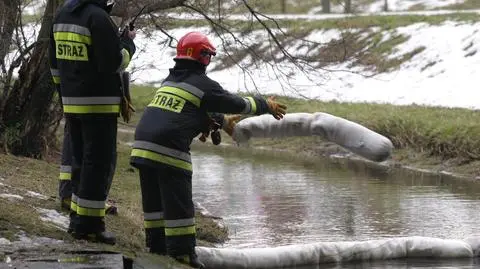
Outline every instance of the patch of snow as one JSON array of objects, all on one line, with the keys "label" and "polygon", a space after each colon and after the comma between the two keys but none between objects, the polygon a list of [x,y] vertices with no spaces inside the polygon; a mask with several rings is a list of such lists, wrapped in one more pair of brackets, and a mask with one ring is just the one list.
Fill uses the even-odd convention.
[{"label": "patch of snow", "polygon": [[41,221],[49,222],[53,223],[55,226],[63,230],[67,230],[67,229],[69,225],[69,218],[55,210],[40,208],[36,208],[37,212],[38,210],[42,216],[40,216]]},{"label": "patch of snow", "polygon": [[49,245],[54,244],[58,244],[64,242],[61,240],[59,240],[46,237],[41,237],[33,236],[35,237],[30,237],[23,231],[21,231],[16,235],[19,240],[20,241],[15,241],[11,243],[18,244],[22,244],[28,246]]},{"label": "patch of snow", "polygon": [[23,200],[23,197],[19,195],[7,193],[1,193],[0,196],[1,198],[5,198],[11,201],[16,200],[16,199]]},{"label": "patch of snow", "polygon": [[[394,11],[405,11],[409,9],[414,6],[422,6],[426,9],[430,9],[439,8],[455,4],[461,4],[465,2],[465,0],[388,0],[388,6],[389,10]],[[369,11],[374,12],[383,11],[383,1],[378,1],[370,7]],[[379,5],[380,5],[380,8],[372,9],[375,4]]]},{"label": "patch of snow", "polygon": [[[13,251],[16,249],[25,248],[29,248],[47,245],[61,244],[64,241],[51,238],[45,237],[30,236],[25,233],[25,231],[21,231],[16,234],[17,240],[13,241],[4,238],[0,238],[0,246],[7,247]],[[4,262],[8,263],[9,256],[7,257]]]},{"label": "patch of snow", "polygon": [[213,216],[207,209],[198,202],[194,201],[195,206],[196,210],[198,210],[201,215],[208,216]]},{"label": "patch of snow", "polygon": [[202,216],[211,218],[220,228],[224,228],[225,226],[225,225],[222,218],[212,215],[207,209],[198,202],[194,201],[195,206],[195,210],[199,212]]},{"label": "patch of snow", "polygon": [[31,191],[27,191],[27,195],[31,197],[33,197],[44,200],[48,199],[48,197],[42,194],[35,192]]},{"label": "patch of snow", "polygon": [[31,1],[26,1],[26,3],[24,7],[23,6],[22,14],[32,15],[43,14],[44,11],[46,6],[46,0],[29,0]]},{"label": "patch of snow", "polygon": [[126,142],[125,145],[129,146],[133,146],[133,142],[129,141],[131,142]]},{"label": "patch of snow", "polygon": [[[304,96],[328,101],[333,100],[345,102],[368,102],[387,103],[399,105],[414,104],[451,107],[480,108],[480,93],[472,80],[480,74],[480,61],[478,57],[466,57],[467,54],[472,54],[479,49],[480,41],[479,23],[474,24],[454,22],[448,22],[438,25],[430,25],[419,23],[396,29],[396,33],[410,37],[406,42],[396,47],[397,51],[389,57],[397,57],[421,47],[427,48],[402,65],[400,70],[382,74],[372,78],[352,72],[360,70],[348,67],[348,63],[327,67],[336,72],[329,72],[318,70],[319,72],[310,76],[298,71],[290,63],[281,63],[277,67],[285,73],[292,73],[289,77],[276,77],[277,70],[267,66],[261,66],[248,69],[247,75],[241,68],[235,66],[224,70],[209,72],[210,77],[216,80],[229,91],[236,92],[254,88],[254,83],[264,94],[282,94],[294,96]],[[166,76],[169,68],[173,66],[172,54],[175,49],[161,48],[156,45],[163,37],[159,33],[150,40],[139,34],[137,44],[144,47],[146,52],[135,55],[132,66],[153,66],[135,73],[133,77],[137,83],[151,83],[155,84]],[[324,43],[328,41],[324,31],[318,31],[311,34],[308,38]],[[172,34],[177,38],[193,28],[173,29]],[[333,38],[335,30],[330,30],[329,35]],[[283,89],[286,83],[290,84],[290,89]],[[214,44],[219,44],[219,39],[213,39]],[[194,29],[207,32],[203,27]],[[223,53],[219,47],[219,55]],[[390,32],[383,32],[390,36]]]},{"label": "patch of snow", "polygon": [[[424,10],[439,9],[448,6],[456,4],[461,4],[465,2],[465,0],[387,0],[388,12],[393,12],[393,13],[409,11],[411,8],[420,7]],[[366,13],[375,13],[384,12],[385,0],[378,0],[365,5],[358,5],[354,2],[352,2],[352,8],[355,12]],[[331,13],[340,13],[344,12],[344,6],[343,2],[340,4],[336,4],[339,2],[333,1],[331,3]],[[322,13],[322,5],[313,8],[307,13],[311,14],[318,14]]]},{"label": "patch of snow", "polygon": [[9,239],[4,238],[0,238],[0,245],[6,245],[11,244],[11,241],[7,240]]}]

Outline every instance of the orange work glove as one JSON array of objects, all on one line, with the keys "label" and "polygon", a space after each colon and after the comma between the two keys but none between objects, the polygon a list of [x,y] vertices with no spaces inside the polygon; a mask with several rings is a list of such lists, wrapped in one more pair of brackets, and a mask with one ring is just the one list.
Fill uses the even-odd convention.
[{"label": "orange work glove", "polygon": [[230,136],[232,136],[234,128],[237,123],[241,119],[242,115],[224,115],[224,121],[222,129]]},{"label": "orange work glove", "polygon": [[276,98],[272,96],[267,99],[267,103],[269,110],[270,114],[272,114],[275,119],[279,120],[283,118],[283,117],[286,113],[287,106],[276,102],[275,99]]},{"label": "orange work glove", "polygon": [[133,114],[135,111],[135,109],[132,104],[127,98],[123,97],[122,100],[120,108],[120,113],[125,123],[129,123]]}]

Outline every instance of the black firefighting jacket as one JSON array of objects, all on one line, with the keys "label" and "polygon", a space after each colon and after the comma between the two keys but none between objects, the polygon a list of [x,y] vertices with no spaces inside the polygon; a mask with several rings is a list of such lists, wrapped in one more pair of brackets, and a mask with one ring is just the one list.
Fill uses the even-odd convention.
[{"label": "black firefighting jacket", "polygon": [[67,114],[118,113],[120,108],[121,84],[119,73],[127,67],[135,51],[135,45],[131,39],[119,37],[118,28],[105,10],[107,0],[68,0],[60,9],[54,19],[51,31],[49,51],[49,61],[54,83],[59,86],[64,112]]},{"label": "black firefighting jacket", "polygon": [[[177,60],[174,68],[170,69],[170,73],[156,93],[153,99],[146,108],[135,132],[135,139],[131,155],[131,164],[138,168],[138,164],[153,167],[160,165],[167,165],[186,170],[191,171],[190,146],[193,139],[206,129],[208,125],[209,117],[209,112],[236,114],[240,113],[258,115],[270,112],[266,100],[261,97],[248,97],[244,98],[226,91],[215,81],[209,78],[205,72],[205,67],[196,61],[186,60]],[[213,118],[223,125],[223,116],[219,114],[210,114]]]}]

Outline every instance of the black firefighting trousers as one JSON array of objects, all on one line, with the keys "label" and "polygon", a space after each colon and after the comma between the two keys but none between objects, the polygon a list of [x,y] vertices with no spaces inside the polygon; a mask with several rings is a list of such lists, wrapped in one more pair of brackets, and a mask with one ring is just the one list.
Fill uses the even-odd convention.
[{"label": "black firefighting trousers", "polygon": [[157,168],[153,168],[144,166],[139,166],[140,177],[142,196],[142,202],[144,214],[144,225],[146,233],[146,244],[150,249],[151,252],[159,254],[167,254],[173,257],[194,253],[196,244],[196,234],[194,214],[194,207],[192,199],[192,172],[176,168],[166,165],[162,165]]},{"label": "black firefighting trousers", "polygon": [[117,119],[116,115],[84,115],[80,116],[74,115],[66,115],[66,120],[71,138],[72,160],[72,195],[71,208],[74,213],[70,214],[72,227],[76,233],[93,233],[105,231],[105,225],[104,221],[105,211],[105,204],[110,184],[109,179],[112,172],[111,166],[114,161],[116,149],[117,127]]},{"label": "black firefighting trousers", "polygon": [[[72,163],[73,155],[71,145],[71,140],[70,131],[67,123],[66,122],[64,128],[63,145],[62,150],[61,163],[59,177],[59,197],[62,203],[67,202],[69,208],[72,194],[71,173],[72,169]],[[111,164],[111,169],[110,174],[108,180],[108,186],[105,195],[108,195],[113,178],[116,167],[116,148],[113,153],[114,155],[113,161]]]}]

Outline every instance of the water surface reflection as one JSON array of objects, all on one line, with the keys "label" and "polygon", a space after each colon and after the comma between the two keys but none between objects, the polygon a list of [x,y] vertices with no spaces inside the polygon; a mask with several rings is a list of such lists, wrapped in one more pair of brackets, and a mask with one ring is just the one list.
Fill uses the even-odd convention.
[{"label": "water surface reflection", "polygon": [[335,166],[305,167],[301,164],[284,161],[270,161],[255,157],[237,157],[232,154],[223,154],[193,151],[194,175],[194,199],[209,209],[213,214],[223,217],[230,230],[230,240],[223,246],[244,247],[258,247],[310,243],[324,241],[363,240],[403,236],[428,236],[460,239],[477,234],[480,206],[478,184],[429,177],[398,174],[388,177],[381,174],[355,173],[351,170],[339,169]]}]

